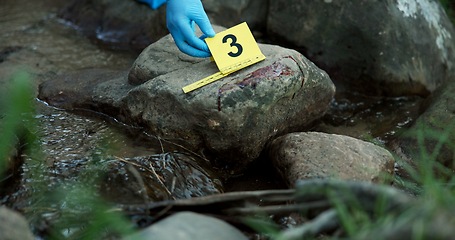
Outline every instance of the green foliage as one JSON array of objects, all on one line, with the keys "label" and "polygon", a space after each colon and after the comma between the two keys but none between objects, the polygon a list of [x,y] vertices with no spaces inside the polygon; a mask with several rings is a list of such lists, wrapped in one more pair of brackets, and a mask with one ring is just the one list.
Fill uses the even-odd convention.
[{"label": "green foliage", "polygon": [[[10,157],[18,141],[18,137],[24,135],[24,126],[24,122],[30,122],[31,118],[30,113],[32,113],[32,106],[30,96],[32,96],[32,90],[30,86],[29,75],[25,72],[20,72],[14,76],[12,82],[12,87],[5,93],[0,95],[4,97],[0,100],[0,107],[2,118],[0,124],[1,137],[0,140],[0,173],[5,172]],[[33,136],[29,134],[25,134],[29,138]],[[32,139],[28,139],[29,142],[32,142]]]},{"label": "green foliage", "polygon": [[453,202],[454,194],[447,196],[443,193],[453,192],[453,188],[455,182],[455,178],[452,169],[455,165],[451,162],[447,162],[447,156],[443,156],[443,152],[454,152],[455,146],[455,122],[450,122],[450,119],[443,120],[448,122],[439,122],[435,119],[431,119],[427,122],[419,121],[415,124],[414,131],[409,133],[405,136],[415,141],[416,150],[414,156],[415,166],[410,166],[404,161],[399,162],[410,176],[410,181],[402,183],[407,184],[402,187],[413,186],[419,186],[414,193],[423,196],[432,196],[433,200],[444,201],[448,199]]},{"label": "green foliage", "polygon": [[[379,226],[393,225],[398,222],[412,222],[414,231],[412,239],[422,239],[425,235],[425,218],[412,221],[423,206],[429,213],[425,216],[434,214],[433,209],[442,209],[451,207],[455,201],[455,178],[452,170],[447,168],[438,162],[438,157],[444,146],[455,150],[455,142],[451,138],[455,130],[455,123],[449,124],[439,124],[432,121],[432,127],[423,124],[413,133],[418,149],[418,159],[417,166],[404,166],[412,178],[408,179],[398,179],[394,184],[411,192],[417,196],[420,205],[410,207],[407,211],[398,216],[387,211],[385,199],[373,202],[374,212],[365,209],[347,190],[342,202],[332,193],[327,193],[340,221],[345,236],[355,238],[374,230]],[[117,210],[107,203],[97,194],[97,190],[92,186],[96,185],[96,176],[100,176],[105,162],[102,155],[93,155],[88,171],[80,173],[86,181],[73,182],[55,189],[49,190],[45,181],[34,181],[31,185],[33,200],[30,207],[33,214],[29,218],[32,222],[53,211],[58,217],[51,222],[48,238],[53,239],[99,239],[129,235],[134,231],[131,223]],[[33,170],[28,176],[38,179],[45,174],[37,133],[37,124],[34,118],[34,103],[32,87],[29,74],[22,72],[15,75],[7,92],[1,95],[0,108],[1,112],[0,125],[1,136],[0,141],[0,173],[5,172],[10,160],[10,155],[19,143],[24,147],[24,152],[28,157],[29,163]],[[247,224],[270,239],[285,240],[280,233],[281,229],[267,217],[249,218],[245,220]],[[432,147],[428,147],[428,141],[433,142]],[[447,177],[441,178],[440,174]]]},{"label": "green foliage", "polygon": [[285,240],[287,239],[282,239],[280,235],[280,228],[271,220],[266,216],[264,214],[263,216],[257,217],[248,217],[243,219],[244,223],[251,227],[253,229],[257,232],[262,234],[266,236],[271,239],[278,240]]},{"label": "green foliage", "polygon": [[35,119],[32,83],[30,76],[25,72],[20,72],[12,78],[10,87],[1,95],[0,104],[1,115],[0,122],[0,175],[4,173],[11,164],[10,156],[17,148],[21,148],[21,153],[24,157],[29,170],[26,177],[34,180],[26,181],[31,194],[31,201],[26,214],[31,223],[43,222],[43,215],[51,216],[49,225],[45,231],[49,232],[46,238],[53,239],[99,239],[124,236],[133,233],[132,224],[119,212],[98,196],[97,190],[93,188],[100,173],[95,171],[102,169],[102,159],[98,156],[93,156],[93,166],[88,167],[89,171],[80,173],[85,176],[86,181],[76,181],[68,182],[59,187],[49,188],[48,183],[43,176],[47,173],[40,147],[38,132],[39,127]]},{"label": "green foliage", "polygon": [[[388,239],[391,233],[397,240],[401,237],[408,239],[427,239],[435,234],[440,234],[431,239],[446,239],[445,236],[453,234],[451,225],[455,220],[453,216],[455,197],[455,177],[453,169],[455,163],[447,163],[441,164],[440,154],[448,151],[453,153],[455,148],[455,121],[446,118],[444,123],[438,122],[434,119],[429,119],[429,123],[417,122],[414,132],[409,133],[409,137],[414,141],[415,153],[412,166],[398,159],[399,163],[404,167],[409,176],[408,178],[396,178],[395,187],[400,188],[408,193],[415,196],[415,201],[409,202],[404,208],[397,211],[390,208],[390,197],[378,195],[377,199],[369,199],[370,204],[366,206],[364,197],[355,194],[348,189],[342,189],[342,195],[331,192],[325,192],[322,188],[320,193],[329,199],[331,208],[335,209],[337,217],[340,223],[341,236],[350,239],[371,239],[372,235],[376,239]],[[261,227],[259,222],[252,221],[254,229],[264,233],[274,240],[287,240],[280,233],[279,228],[268,221]],[[323,239],[334,239],[339,237],[324,236]],[[404,234],[397,238],[396,234]],[[322,236],[313,236],[314,239]],[[443,229],[451,229],[446,231]]]},{"label": "green foliage", "polygon": [[448,124],[439,124],[432,122],[432,126],[418,122],[416,130],[409,135],[415,140],[417,152],[414,156],[415,165],[411,166],[403,162],[400,162],[404,167],[406,171],[410,175],[408,179],[400,179],[396,184],[397,187],[401,187],[410,193],[416,196],[416,204],[409,207],[408,211],[404,212],[398,216],[393,216],[387,212],[381,211],[377,212],[374,219],[367,219],[363,208],[355,208],[350,211],[346,211],[346,206],[340,203],[336,204],[338,212],[344,228],[349,236],[353,237],[364,231],[371,231],[378,226],[392,225],[397,222],[405,222],[411,226],[414,231],[410,239],[425,239],[428,233],[432,231],[429,226],[429,222],[433,221],[438,212],[446,210],[451,212],[455,197],[455,178],[453,170],[448,168],[439,162],[438,158],[443,148],[455,149],[455,143],[452,138],[455,131],[455,122]]},{"label": "green foliage", "polygon": [[61,189],[53,195],[58,198],[51,202],[60,202],[66,204],[66,207],[60,211],[61,216],[57,223],[52,230],[51,239],[105,239],[111,237],[119,237],[133,233],[133,229],[130,223],[123,217],[121,213],[112,207],[95,194],[96,190],[86,185],[77,185],[71,189]]}]

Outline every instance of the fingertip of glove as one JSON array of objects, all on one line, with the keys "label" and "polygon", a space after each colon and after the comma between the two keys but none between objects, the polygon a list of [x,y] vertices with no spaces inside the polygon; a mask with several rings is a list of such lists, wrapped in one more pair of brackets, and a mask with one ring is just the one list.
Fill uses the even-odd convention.
[{"label": "fingertip of glove", "polygon": [[213,29],[209,30],[206,34],[206,37],[214,37],[216,34],[214,30]]}]

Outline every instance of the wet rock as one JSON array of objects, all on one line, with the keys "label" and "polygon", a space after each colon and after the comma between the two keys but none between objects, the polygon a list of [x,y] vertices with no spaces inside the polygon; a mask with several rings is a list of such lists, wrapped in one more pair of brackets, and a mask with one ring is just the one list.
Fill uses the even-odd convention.
[{"label": "wet rock", "polygon": [[[424,164],[422,161],[430,161],[435,160],[450,169],[455,170],[455,164],[454,160],[455,152],[453,147],[455,143],[455,81],[449,81],[441,87],[428,98],[422,106],[424,111],[413,124],[413,125],[401,133],[399,137],[393,144],[394,149],[402,158],[405,162],[404,163],[413,166]],[[427,156],[422,155],[422,149],[426,150]],[[450,170],[449,176],[453,174]]]},{"label": "wet rock", "polygon": [[203,0],[204,9],[206,10],[207,14],[211,20],[211,23],[223,26],[228,27],[234,26],[242,22],[247,22],[249,26],[252,30],[265,30],[267,22],[267,17],[269,5],[268,0],[233,0],[229,1],[219,0]]},{"label": "wet rock", "polygon": [[165,7],[162,7],[157,10],[153,10],[145,4],[141,4],[134,0],[107,0],[103,1],[81,0],[76,0],[68,3],[59,13],[59,17],[65,20],[90,38],[95,40],[111,48],[118,49],[128,49],[142,50],[151,43],[156,41],[168,33],[166,26],[165,13]]},{"label": "wet rock", "polygon": [[259,45],[267,59],[264,61],[228,76],[216,82],[188,94],[184,94],[181,88],[218,71],[214,63],[209,61],[185,57],[174,47],[163,49],[163,46],[174,44],[170,38],[166,37],[144,50],[133,65],[128,78],[136,83],[145,82],[131,90],[122,100],[122,108],[129,112],[129,119],[138,119],[147,125],[151,131],[161,136],[186,140],[193,148],[203,146],[234,168],[241,168],[258,157],[266,142],[277,135],[304,128],[324,114],[334,93],[334,87],[328,76],[298,52],[292,50],[270,45]]},{"label": "wet rock", "polygon": [[4,62],[8,57],[10,55],[16,52],[21,50],[24,47],[16,46],[7,46],[9,47],[5,47],[1,49],[0,50],[0,63]]},{"label": "wet rock", "polygon": [[282,136],[272,141],[269,150],[269,156],[280,173],[291,187],[300,179],[323,178],[334,178],[346,180],[381,182],[388,181],[393,174],[394,162],[393,156],[386,150],[371,143],[360,140],[350,137],[339,135],[314,132],[293,133]]},{"label": "wet rock", "polygon": [[68,110],[74,110],[78,108],[96,110],[100,108],[105,108],[103,112],[109,113],[107,106],[103,105],[104,106],[98,105],[94,106],[93,96],[94,94],[93,87],[99,84],[115,78],[126,78],[128,71],[123,71],[99,68],[91,68],[87,69],[83,69],[71,72],[67,74],[55,76],[53,80],[43,82],[39,87],[39,91],[38,98],[39,98],[54,106]]},{"label": "wet rock", "polygon": [[173,199],[184,199],[222,193],[223,189],[221,182],[213,173],[202,167],[201,160],[187,154],[179,153],[164,153],[150,156],[146,156],[121,159],[110,161],[106,165],[105,176],[101,182],[100,187],[104,197],[111,199],[117,203],[128,204],[140,203]]},{"label": "wet rock", "polygon": [[302,50],[306,56],[327,72],[335,82],[344,82],[351,86],[370,93],[392,95],[414,94],[427,95],[438,87],[450,76],[454,74],[455,50],[455,31],[450,21],[438,1],[430,0],[408,1],[403,0],[385,1],[308,1],[304,2],[296,0],[288,1],[271,1],[268,20],[268,35],[279,41],[284,41]]},{"label": "wet rock", "polygon": [[[232,74],[216,82],[187,94],[183,93],[182,87],[218,72],[215,64],[208,59],[196,59],[185,55],[176,48],[170,35],[146,48],[136,60],[129,74],[129,81],[141,85],[134,86],[129,84],[127,79],[121,76],[114,79],[108,79],[94,86],[88,78],[78,83],[93,86],[88,100],[73,101],[74,105],[64,104],[65,108],[81,107],[77,103],[81,101],[93,104],[83,107],[102,112],[109,108],[109,113],[121,121],[131,124],[143,126],[150,132],[164,138],[184,140],[192,150],[206,149],[208,154],[216,156],[219,161],[234,169],[241,169],[257,158],[268,140],[275,136],[298,130],[303,130],[324,114],[333,96],[335,89],[328,75],[296,51],[271,45],[259,45],[267,59],[257,64]],[[64,102],[60,93],[73,88],[69,86],[54,87],[59,79],[41,85],[39,98],[51,103]]]},{"label": "wet rock", "polygon": [[[61,189],[69,190],[75,186],[86,185],[97,190],[97,194],[113,203],[130,204],[173,199],[178,199],[203,196],[224,192],[223,186],[217,175],[210,169],[207,162],[204,158],[164,140],[160,140],[144,135],[140,129],[130,129],[130,133],[126,131],[127,126],[110,124],[97,118],[91,118],[64,111],[46,107],[35,117],[40,127],[39,132],[43,160],[41,164],[37,165],[33,158],[26,157],[21,172],[18,177],[33,176],[21,179],[15,179],[15,183],[2,190],[17,186],[9,192],[15,191],[9,198],[18,209],[28,208],[31,202],[39,195],[48,198]],[[47,204],[65,205],[65,198],[50,199]],[[32,194],[29,192],[37,186],[45,186]],[[53,211],[50,208],[44,211]],[[122,127],[121,131],[116,127]]]},{"label": "wet rock", "polygon": [[[102,1],[80,0],[76,0],[68,3],[59,13],[59,17],[65,20],[90,38],[116,49],[131,49],[142,50],[151,43],[155,42],[168,33],[166,26],[166,4],[156,10],[150,9],[146,4],[142,4],[135,0],[106,0]],[[268,10],[268,1],[262,0],[257,0],[239,1],[208,0],[204,2],[204,7],[212,23],[230,27],[242,22],[246,21],[253,30],[265,30]]]},{"label": "wet rock", "polygon": [[143,239],[166,240],[206,239],[229,240],[235,239],[238,240],[247,240],[248,238],[237,229],[223,221],[216,218],[210,217],[200,214],[189,212],[180,212],[164,219],[135,235],[124,239]]},{"label": "wet rock", "polygon": [[24,217],[18,213],[5,207],[6,206],[0,206],[0,223],[1,221],[0,228],[0,240],[14,240],[18,239],[25,240],[31,240],[35,239],[31,231],[28,223]]}]

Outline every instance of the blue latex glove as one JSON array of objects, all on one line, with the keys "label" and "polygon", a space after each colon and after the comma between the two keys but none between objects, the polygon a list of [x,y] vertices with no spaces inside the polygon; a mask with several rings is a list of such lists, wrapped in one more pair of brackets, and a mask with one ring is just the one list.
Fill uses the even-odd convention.
[{"label": "blue latex glove", "polygon": [[166,0],[137,0],[137,1],[145,3],[149,5],[151,7],[149,8],[155,9],[159,8],[159,7],[165,3],[166,3]]},{"label": "blue latex glove", "polygon": [[[171,34],[178,48],[183,52],[194,57],[210,57],[211,55],[207,45],[203,39],[206,37],[215,37],[215,32],[212,27],[207,15],[204,10],[201,0],[167,0],[167,11],[166,15],[167,23],[167,27]],[[198,25],[204,35],[199,38],[196,35],[194,31],[194,22]]]}]

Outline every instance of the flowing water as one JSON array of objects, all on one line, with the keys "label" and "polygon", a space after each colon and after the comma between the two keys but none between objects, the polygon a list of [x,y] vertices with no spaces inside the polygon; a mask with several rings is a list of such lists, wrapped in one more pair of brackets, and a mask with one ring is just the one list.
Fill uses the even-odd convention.
[{"label": "flowing water", "polygon": [[[33,199],[29,196],[37,191],[26,187],[41,185],[50,191],[59,187],[68,188],[75,182],[81,182],[81,178],[100,178],[90,168],[109,170],[108,176],[103,176],[101,183],[88,182],[101,189],[104,195],[116,203],[139,202],[146,200],[157,200],[198,196],[225,191],[272,189],[285,187],[270,163],[264,160],[255,164],[241,176],[227,179],[209,170],[203,157],[188,151],[179,144],[170,143],[145,133],[141,130],[124,125],[108,117],[89,112],[70,112],[48,106],[44,103],[37,101],[37,112],[35,117],[39,127],[40,142],[45,160],[37,163],[32,157],[26,159],[23,168],[22,178],[18,178],[8,186],[7,194],[0,196],[2,203],[25,212]],[[57,17],[57,11],[65,5],[66,1],[56,0],[26,1],[22,0],[2,0],[0,7],[0,87],[7,90],[12,75],[23,68],[31,73],[37,86],[42,82],[57,75],[76,71],[86,68],[105,68],[117,70],[127,70],[137,56],[137,52],[115,51],[106,49],[101,45],[93,43]],[[314,130],[347,135],[363,139],[376,141],[386,146],[399,130],[411,123],[418,114],[419,98],[375,98],[347,92],[338,94],[327,116],[316,125]],[[41,212],[42,216],[47,216],[60,206],[51,205]],[[98,159],[98,165],[92,165],[93,159]],[[66,201],[59,201],[54,204],[64,204]],[[145,189],[146,193],[138,193]],[[196,166],[190,162],[197,162]]]}]

